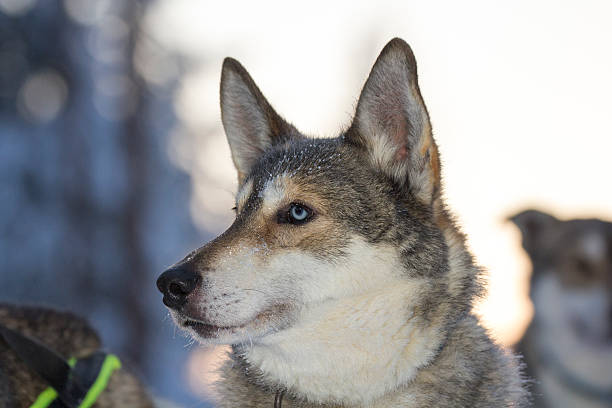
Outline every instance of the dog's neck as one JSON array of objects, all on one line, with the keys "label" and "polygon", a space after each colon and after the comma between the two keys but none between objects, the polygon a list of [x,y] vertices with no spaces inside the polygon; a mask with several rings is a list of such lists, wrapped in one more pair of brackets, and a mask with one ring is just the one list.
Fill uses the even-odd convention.
[{"label": "dog's neck", "polygon": [[[564,288],[555,274],[549,273],[539,278],[534,284],[532,295],[534,300],[536,313],[533,326],[535,345],[540,356],[546,354],[550,359],[558,362],[558,367],[564,366],[568,374],[591,384],[608,389],[612,388],[612,347],[608,344],[603,343],[599,346],[592,345],[584,340],[572,326],[570,311],[563,307],[569,303],[568,297],[574,290]],[[581,295],[586,301],[595,297],[595,292],[590,291]],[[596,304],[590,307],[595,317],[600,312]],[[605,316],[599,319],[605,325]]]},{"label": "dog's neck", "polygon": [[413,311],[409,296],[417,289],[414,284],[405,283],[383,287],[373,292],[338,300],[328,301],[314,307],[305,308],[301,313],[297,324],[288,329],[267,336],[256,342],[242,346],[240,352],[248,364],[259,371],[259,378],[274,387],[281,387],[302,398],[315,403],[351,402],[355,406],[367,405],[409,381],[414,377],[418,369],[433,359],[443,340],[438,328],[430,323],[426,324]]}]

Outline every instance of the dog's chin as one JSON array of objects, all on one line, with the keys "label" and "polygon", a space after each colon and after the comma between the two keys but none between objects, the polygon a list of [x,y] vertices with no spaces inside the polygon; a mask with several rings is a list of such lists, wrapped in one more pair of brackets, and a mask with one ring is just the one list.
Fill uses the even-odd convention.
[{"label": "dog's chin", "polygon": [[253,318],[237,325],[218,325],[209,323],[202,320],[187,316],[175,311],[171,312],[173,319],[178,326],[188,332],[202,344],[236,344],[253,341],[271,333],[276,332],[287,327],[288,307],[278,305],[259,313]]}]

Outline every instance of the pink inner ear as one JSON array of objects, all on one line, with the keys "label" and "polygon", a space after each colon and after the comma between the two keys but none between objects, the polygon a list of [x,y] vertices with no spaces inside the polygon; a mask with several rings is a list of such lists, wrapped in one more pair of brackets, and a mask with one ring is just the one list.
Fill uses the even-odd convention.
[{"label": "pink inner ear", "polygon": [[389,124],[389,135],[396,149],[394,157],[394,161],[405,161],[408,157],[409,151],[407,143],[408,133],[408,125],[402,111],[394,110],[388,118]]},{"label": "pink inner ear", "polygon": [[408,155],[408,150],[406,146],[404,145],[397,150],[397,151],[394,158],[397,161],[403,161],[407,159]]}]

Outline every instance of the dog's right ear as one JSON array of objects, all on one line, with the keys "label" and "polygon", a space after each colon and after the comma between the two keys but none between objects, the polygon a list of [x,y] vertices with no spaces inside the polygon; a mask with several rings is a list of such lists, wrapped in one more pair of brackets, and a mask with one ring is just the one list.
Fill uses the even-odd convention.
[{"label": "dog's right ear", "polygon": [[230,147],[233,161],[238,173],[238,181],[241,185],[249,171],[255,163],[267,149],[276,144],[280,144],[294,137],[299,137],[299,132],[276,113],[259,89],[244,67],[237,61],[231,58],[225,58],[223,65],[221,79],[220,96],[222,121]]},{"label": "dog's right ear", "polygon": [[541,256],[550,240],[550,234],[554,234],[554,228],[562,222],[553,216],[543,212],[535,210],[527,210],[507,218],[514,223],[520,230],[522,237],[522,245],[529,255],[534,261]]}]

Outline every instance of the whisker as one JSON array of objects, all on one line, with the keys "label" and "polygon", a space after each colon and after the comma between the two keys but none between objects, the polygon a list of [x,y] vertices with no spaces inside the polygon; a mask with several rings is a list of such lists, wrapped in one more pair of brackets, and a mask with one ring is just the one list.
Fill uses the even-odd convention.
[{"label": "whisker", "polygon": [[249,288],[242,288],[242,290],[249,291],[249,290],[251,291],[255,291],[261,293],[265,295],[269,295],[269,294],[261,290]]}]

